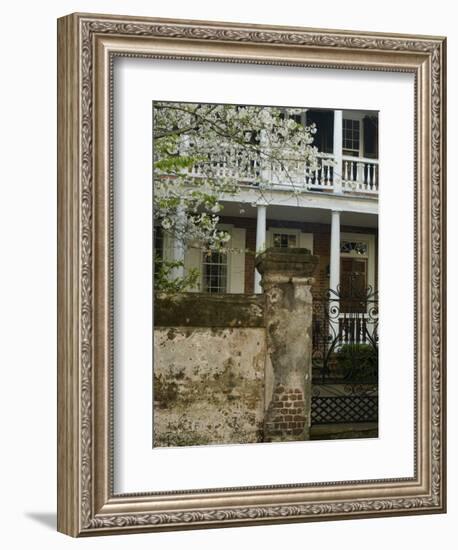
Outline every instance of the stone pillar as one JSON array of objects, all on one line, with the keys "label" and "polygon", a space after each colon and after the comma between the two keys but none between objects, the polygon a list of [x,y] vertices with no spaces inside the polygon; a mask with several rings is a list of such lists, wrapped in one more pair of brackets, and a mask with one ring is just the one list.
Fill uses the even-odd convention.
[{"label": "stone pillar", "polygon": [[264,434],[264,441],[296,441],[309,439],[311,415],[312,349],[312,297],[310,289],[314,281],[312,277],[319,258],[310,254],[309,250],[302,248],[270,248],[256,258],[256,266],[262,275],[261,283],[266,297],[265,316],[267,340],[266,388]]},{"label": "stone pillar", "polygon": [[[257,218],[256,241],[256,253],[258,254],[264,251],[266,247],[266,205],[258,204],[257,207]],[[262,292],[261,283],[261,275],[257,269],[255,269],[254,293],[259,294]]]}]

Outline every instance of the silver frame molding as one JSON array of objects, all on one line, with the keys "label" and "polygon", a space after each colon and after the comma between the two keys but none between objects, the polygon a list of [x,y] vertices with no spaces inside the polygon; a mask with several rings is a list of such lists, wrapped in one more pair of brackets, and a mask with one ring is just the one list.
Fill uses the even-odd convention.
[{"label": "silver frame molding", "polygon": [[[58,19],[58,495],[58,531],[74,536],[327,520],[445,512],[445,95],[446,41],[444,37],[396,35],[286,27],[86,14],[74,14]],[[415,76],[415,249],[415,474],[413,478],[184,491],[119,495],[113,493],[112,422],[112,255],[112,60],[117,56],[156,58],[381,71],[410,72]]]}]

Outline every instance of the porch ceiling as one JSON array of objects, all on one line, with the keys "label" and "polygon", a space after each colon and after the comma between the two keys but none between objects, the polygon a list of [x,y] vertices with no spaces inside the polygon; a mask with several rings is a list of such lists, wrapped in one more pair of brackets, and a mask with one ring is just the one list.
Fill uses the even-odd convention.
[{"label": "porch ceiling", "polygon": [[[272,205],[267,206],[267,219],[273,220],[303,222],[331,224],[331,210],[326,209],[286,206]],[[341,225],[347,225],[359,227],[378,228],[378,215],[365,213],[348,212],[342,211],[341,216]],[[246,203],[226,202],[222,202],[224,207],[220,214],[222,216],[227,216],[243,218],[256,218],[256,208]]]}]

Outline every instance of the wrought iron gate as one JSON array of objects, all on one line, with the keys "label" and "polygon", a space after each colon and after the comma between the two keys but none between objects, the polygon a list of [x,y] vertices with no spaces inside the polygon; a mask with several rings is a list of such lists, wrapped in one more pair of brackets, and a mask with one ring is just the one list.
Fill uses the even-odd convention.
[{"label": "wrought iron gate", "polygon": [[312,332],[313,342],[312,367],[313,372],[312,424],[325,424],[377,422],[378,416],[378,293],[370,287],[362,289],[355,286],[349,289],[330,289],[320,295],[314,295]]}]

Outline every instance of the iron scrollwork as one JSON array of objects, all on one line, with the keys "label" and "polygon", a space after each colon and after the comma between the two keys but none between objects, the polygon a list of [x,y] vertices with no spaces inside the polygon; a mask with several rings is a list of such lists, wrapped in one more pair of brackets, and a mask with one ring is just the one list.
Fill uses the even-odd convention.
[{"label": "iron scrollwork", "polygon": [[312,423],[376,422],[378,414],[378,292],[371,287],[362,288],[355,285],[346,288],[328,289],[323,293],[314,297],[312,334],[313,338],[312,366],[313,372]]}]

